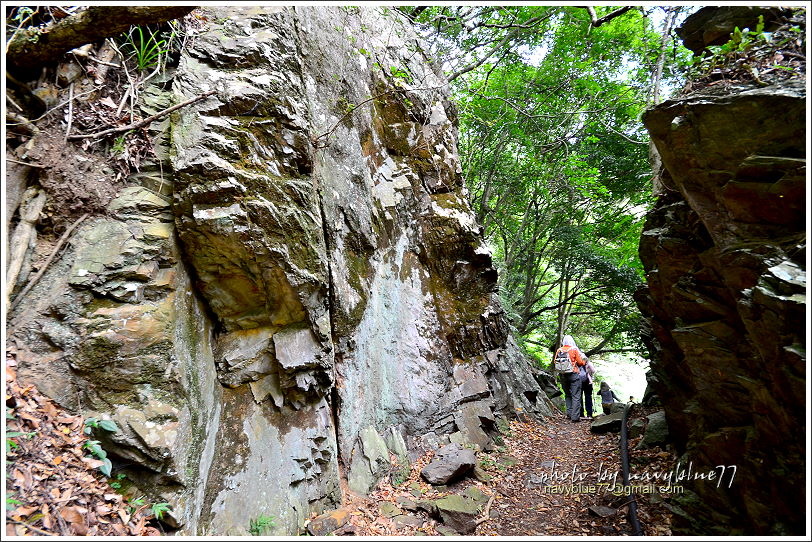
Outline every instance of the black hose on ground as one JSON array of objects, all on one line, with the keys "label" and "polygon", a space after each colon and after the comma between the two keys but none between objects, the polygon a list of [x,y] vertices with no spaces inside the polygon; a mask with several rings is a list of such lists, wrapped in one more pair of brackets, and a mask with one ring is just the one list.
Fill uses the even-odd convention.
[{"label": "black hose on ground", "polygon": [[[624,409],[621,427],[620,438],[620,450],[623,485],[629,487],[629,478],[630,470],[628,450],[628,437],[627,422],[629,413],[633,405],[632,403],[627,403]],[[633,491],[630,495],[628,515],[629,521],[632,527],[634,536],[642,536],[643,534],[637,515],[637,507],[636,498]]]}]

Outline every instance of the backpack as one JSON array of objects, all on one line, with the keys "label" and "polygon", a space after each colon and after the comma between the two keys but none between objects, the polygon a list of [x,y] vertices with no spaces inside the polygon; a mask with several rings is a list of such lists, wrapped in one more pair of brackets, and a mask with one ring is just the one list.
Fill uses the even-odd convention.
[{"label": "backpack", "polygon": [[559,349],[555,355],[554,362],[555,370],[560,374],[572,373],[574,372],[571,361],[570,362],[569,350]]}]

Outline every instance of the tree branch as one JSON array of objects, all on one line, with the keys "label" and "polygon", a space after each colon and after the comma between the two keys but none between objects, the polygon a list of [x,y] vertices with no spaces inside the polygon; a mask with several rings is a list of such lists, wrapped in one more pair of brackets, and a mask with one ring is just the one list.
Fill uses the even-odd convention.
[{"label": "tree branch", "polygon": [[69,140],[76,140],[90,138],[99,138],[113,134],[137,129],[147,125],[156,120],[176,110],[191,104],[202,100],[214,94],[216,91],[212,90],[204,93],[194,98],[173,106],[140,121],[130,124],[126,126],[113,128],[89,134],[76,134],[68,137]]},{"label": "tree branch", "polygon": [[460,76],[473,70],[485,63],[490,57],[516,37],[524,29],[534,26],[549,17],[550,16],[542,16],[534,17],[525,22],[525,25],[521,27],[516,27],[510,32],[488,53],[479,60],[466,66],[455,72],[448,77],[448,81],[451,82]]},{"label": "tree branch", "polygon": [[582,8],[587,10],[590,16],[591,20],[591,27],[598,27],[627,12],[634,8],[634,6],[630,6],[622,7],[598,19],[596,12],[592,6],[589,6]]}]

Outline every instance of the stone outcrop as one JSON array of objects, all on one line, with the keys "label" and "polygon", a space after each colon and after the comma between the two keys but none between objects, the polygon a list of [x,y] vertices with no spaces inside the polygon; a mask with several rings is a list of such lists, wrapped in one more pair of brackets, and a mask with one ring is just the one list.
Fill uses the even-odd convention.
[{"label": "stone outcrop", "polygon": [[[66,251],[10,315],[9,342],[18,359],[19,375],[68,408],[115,421],[122,431],[100,437],[112,460],[151,500],[171,503],[181,534],[241,535],[257,517],[274,516],[273,534],[299,533],[306,518],[340,504],[340,469],[356,491],[367,491],[390,470],[390,452],[401,458],[454,442],[487,449],[498,420],[519,411],[536,416],[551,415],[551,405],[512,338],[496,294],[496,273],[468,201],[456,153],[456,119],[445,81],[423,57],[417,37],[394,10],[323,7],[206,7],[200,20],[206,23],[188,43],[177,65],[140,94],[143,116],[211,90],[214,94],[149,126],[156,152],[106,206],[105,214],[92,215],[80,225]],[[106,161],[106,155],[88,153],[88,160]]]},{"label": "stone outcrop", "polygon": [[468,488],[464,494],[452,494],[435,501],[440,518],[444,525],[454,531],[452,534],[470,535],[474,533],[477,525],[477,517],[488,500],[488,496],[472,486]]},{"label": "stone outcrop", "polygon": [[470,449],[462,448],[458,443],[452,443],[439,449],[435,457],[421,471],[421,476],[429,483],[435,485],[444,485],[464,476],[475,468],[476,462],[476,457],[474,451]]},{"label": "stone outcrop", "polygon": [[611,432],[620,433],[624,415],[624,411],[621,409],[606,415],[599,415],[590,425],[590,431],[599,434]]},{"label": "stone outcrop", "polygon": [[649,286],[638,294],[638,303],[648,322],[647,342],[652,356],[650,385],[663,405],[671,439],[681,456],[681,464],[708,471],[719,465],[735,465],[737,469],[731,488],[718,488],[716,482],[687,483],[685,495],[675,497],[682,515],[677,518],[676,532],[696,534],[802,534],[805,496],[803,477],[807,456],[804,450],[806,368],[805,337],[806,288],[805,249],[805,207],[808,196],[805,181],[805,79],[801,76],[767,86],[744,85],[721,92],[698,91],[660,104],[647,112],[643,119],[662,159],[664,191],[645,223],[640,250]]},{"label": "stone outcrop", "polygon": [[[640,449],[644,449],[658,446],[662,446],[666,444],[668,440],[668,425],[663,411],[657,411],[648,416],[643,437],[636,448]],[[635,438],[631,436],[632,432],[632,427],[630,423],[630,438]]]},{"label": "stone outcrop", "polygon": [[729,6],[721,10],[717,7],[703,7],[687,17],[680,27],[676,29],[676,33],[683,41],[684,46],[693,51],[695,55],[699,55],[711,45],[721,45],[727,42],[735,28],[742,30],[747,29],[755,31],[758,26],[760,16],[765,31],[773,31],[780,25],[779,20],[791,12],[790,8],[751,6]]}]

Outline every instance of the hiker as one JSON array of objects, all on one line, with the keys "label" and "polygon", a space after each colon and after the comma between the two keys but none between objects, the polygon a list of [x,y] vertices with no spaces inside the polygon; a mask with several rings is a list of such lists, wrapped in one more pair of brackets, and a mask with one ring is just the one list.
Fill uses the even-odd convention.
[{"label": "hiker", "polygon": [[581,415],[589,419],[593,419],[593,403],[592,399],[593,387],[593,377],[596,371],[594,366],[589,359],[583,354],[583,358],[585,361],[585,365],[579,368],[580,374],[582,393],[582,402]]},{"label": "hiker", "polygon": [[[565,394],[566,413],[572,422],[580,422],[581,412],[581,381],[579,368],[585,365],[584,357],[571,335],[565,335],[562,340],[561,347],[557,350],[553,361],[556,369],[560,375],[560,382]],[[571,366],[565,365],[568,360]]]},{"label": "hiker", "polygon": [[611,404],[615,402],[620,402],[620,399],[610,387],[606,381],[602,381],[600,387],[599,394],[602,400],[602,406],[604,414],[611,414]]}]

